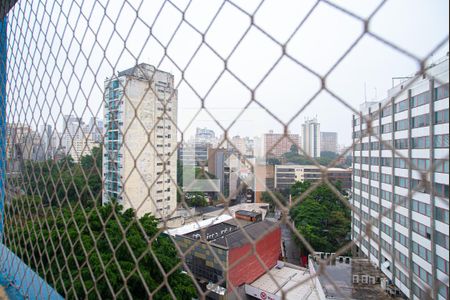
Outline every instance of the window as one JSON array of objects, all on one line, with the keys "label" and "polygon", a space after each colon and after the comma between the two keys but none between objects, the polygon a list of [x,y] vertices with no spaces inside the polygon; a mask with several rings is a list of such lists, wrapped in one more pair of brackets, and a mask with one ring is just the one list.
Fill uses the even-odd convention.
[{"label": "window", "polygon": [[408,167],[408,166],[405,160],[401,158],[395,158],[394,161],[394,166],[397,168],[407,169]]},{"label": "window", "polygon": [[408,178],[401,177],[399,176],[395,176],[395,186],[397,186],[405,188],[409,188],[409,182]]},{"label": "window", "polygon": [[396,121],[395,124],[395,131],[407,130],[408,129],[408,125],[409,125],[408,119],[403,119],[405,120]]},{"label": "window", "polygon": [[383,157],[382,159],[381,157],[381,165],[384,166],[390,166],[388,167],[392,166],[392,158],[387,158]]},{"label": "window", "polygon": [[392,236],[392,228],[386,224],[385,223],[381,223],[380,226],[381,231],[385,233],[389,236]]},{"label": "window", "polygon": [[407,228],[408,228],[408,219],[407,217],[400,214],[396,212],[394,214],[395,220],[397,223]]},{"label": "window", "polygon": [[382,133],[388,133],[392,132],[392,123],[390,123],[382,125]]},{"label": "window", "polygon": [[370,193],[373,195],[378,197],[379,195],[379,189],[376,187],[371,187],[370,189]]},{"label": "window", "polygon": [[409,247],[409,239],[405,236],[399,232],[396,231],[394,236],[395,240],[399,242],[401,244],[406,247]]},{"label": "window", "polygon": [[441,197],[445,198],[449,198],[449,185],[448,185],[437,183],[434,184],[434,189],[435,195]]},{"label": "window", "polygon": [[436,161],[435,159],[435,172],[440,173],[450,174],[449,173],[449,161],[444,159],[444,160],[437,159]]},{"label": "window", "polygon": [[430,205],[426,204],[427,203],[420,202],[416,200],[412,200],[412,210],[419,213],[427,216],[431,216],[431,209]]},{"label": "window", "polygon": [[372,201],[370,201],[370,208],[375,211],[378,212],[379,212],[379,205],[376,203]]},{"label": "window", "polygon": [[392,105],[390,105],[386,106],[384,109],[383,107],[382,114],[381,113],[382,117],[390,116],[392,113]]},{"label": "window", "polygon": [[[412,138],[412,149],[426,149],[430,148],[430,140],[429,136],[422,136],[424,137],[420,137]],[[436,143],[436,135],[435,137],[435,145]],[[448,135],[447,137],[447,144],[448,142]]]},{"label": "window", "polygon": [[392,176],[388,174],[381,174],[381,181],[384,183],[391,184],[392,182]]},{"label": "window", "polygon": [[427,171],[429,169],[430,165],[430,160],[428,159],[411,159],[411,162],[413,166],[419,170],[423,171]]},{"label": "window", "polygon": [[443,208],[437,207],[435,207],[435,216],[436,220],[440,221],[444,223],[449,224],[449,210]]},{"label": "window", "polygon": [[395,250],[396,257],[401,264],[407,268],[409,268],[409,262],[408,258],[404,254],[397,250]]},{"label": "window", "polygon": [[427,226],[413,220],[412,223],[412,230],[418,234],[428,239],[431,239],[431,229]]},{"label": "window", "polygon": [[399,139],[395,140],[395,148],[398,149],[408,149],[408,139],[406,138],[404,139]]},{"label": "window", "polygon": [[446,235],[440,232],[435,230],[435,240],[438,245],[446,249],[449,249],[449,236]]},{"label": "window", "polygon": [[449,262],[437,255],[436,254],[437,268],[440,270],[444,273],[448,275],[449,273]]},{"label": "window", "polygon": [[412,243],[412,252],[416,254],[426,261],[430,263],[431,263],[432,257],[431,251],[427,249],[414,241]]},{"label": "window", "polygon": [[413,270],[416,275],[424,282],[428,284],[430,287],[432,284],[432,278],[431,274],[430,274],[421,267],[415,263],[413,263]]},{"label": "window", "polygon": [[411,128],[417,128],[427,126],[430,124],[430,119],[429,114],[424,114],[412,118],[411,121]]},{"label": "window", "polygon": [[114,80],[113,82],[112,80],[112,88],[115,89],[119,87],[119,81],[118,80]]},{"label": "window", "polygon": [[381,191],[381,198],[390,202],[392,201],[392,193],[388,191],[382,190]]},{"label": "window", "polygon": [[445,135],[435,135],[434,138],[434,147],[437,148],[448,148],[449,146],[449,135],[447,134],[443,134]]},{"label": "window", "polygon": [[445,110],[443,110],[435,112],[435,117],[434,124],[440,124],[449,123],[449,110],[447,109]]},{"label": "window", "polygon": [[449,84],[445,84],[445,85],[435,88],[434,102],[435,101],[442,99],[450,97],[449,96]]},{"label": "window", "polygon": [[414,96],[413,96],[410,101],[411,105],[411,108],[420,106],[426,104],[430,102],[430,92],[428,91]]},{"label": "window", "polygon": [[401,101],[395,104],[395,111],[396,113],[404,111],[408,109],[408,101],[407,99],[402,101]]}]

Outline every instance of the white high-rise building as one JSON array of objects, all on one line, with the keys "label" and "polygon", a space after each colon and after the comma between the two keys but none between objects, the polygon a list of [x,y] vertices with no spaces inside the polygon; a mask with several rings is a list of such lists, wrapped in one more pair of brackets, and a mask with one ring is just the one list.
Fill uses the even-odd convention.
[{"label": "white high-rise building", "polygon": [[[367,123],[358,116],[353,116],[353,139],[356,144],[353,150],[353,182],[352,203],[355,212],[352,213],[352,237],[355,242],[355,254],[369,257],[386,275],[398,290],[410,299],[427,299],[426,291],[431,291],[433,299],[449,299],[449,110],[449,63],[448,58],[426,70],[430,78],[424,76],[414,81],[406,81],[389,90],[387,99],[379,103],[371,104],[362,111],[363,116],[372,120],[373,135],[367,133]],[[370,236],[366,235],[369,222],[372,223]]]},{"label": "white high-rise building", "polygon": [[301,137],[302,143],[301,145],[303,149],[309,156],[314,157],[320,157],[321,147],[320,124],[317,120],[317,117],[312,119],[306,119],[304,124],[302,124],[302,130]]},{"label": "white high-rise building", "polygon": [[134,208],[139,216],[149,213],[160,219],[167,217],[176,209],[177,203],[176,197],[177,181],[177,131],[176,127],[177,117],[177,92],[174,88],[174,75],[161,71],[148,64],[141,64],[121,72],[112,78],[105,81],[104,138],[104,146],[103,175],[104,179],[103,204],[114,198],[126,208]]}]

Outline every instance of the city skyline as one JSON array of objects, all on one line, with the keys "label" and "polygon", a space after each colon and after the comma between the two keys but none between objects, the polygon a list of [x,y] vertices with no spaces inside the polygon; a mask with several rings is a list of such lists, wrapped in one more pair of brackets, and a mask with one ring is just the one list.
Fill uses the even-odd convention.
[{"label": "city skyline", "polygon": [[[211,91],[212,79],[221,74],[221,60],[206,47],[202,46],[184,74],[185,81],[181,82],[182,74],[176,65],[165,57],[161,46],[152,38],[147,45],[132,35],[127,42],[131,55],[120,55],[117,49],[110,47],[105,52],[86,43],[78,46],[82,51],[94,50],[89,62],[105,54],[110,60],[118,59],[114,66],[106,64],[99,65],[97,73],[84,72],[87,61],[68,66],[58,74],[61,78],[72,79],[65,95],[56,90],[47,92],[61,99],[62,106],[57,112],[63,114],[74,114],[80,117],[101,116],[103,97],[101,87],[105,79],[114,75],[117,71],[142,62],[150,64],[174,74],[175,86],[179,90],[180,104],[180,116],[179,125],[188,137],[195,128],[205,125],[217,132],[222,131],[215,121],[219,121],[225,128],[235,120],[250,99],[250,91],[242,86],[228,71],[224,73]],[[356,109],[366,100],[382,100],[391,84],[391,77],[409,76],[418,70],[418,66],[402,53],[389,49],[381,43],[370,38],[364,38],[327,78],[330,89]],[[413,55],[424,56],[442,41],[448,18],[448,3],[410,1],[408,13],[400,9],[402,0],[384,5],[371,24],[374,32],[408,47]],[[287,52],[298,51],[308,62],[307,66],[323,75],[363,30],[361,25],[321,2],[317,10],[291,42]],[[320,80],[290,60],[284,57],[256,91],[255,96],[260,103],[270,110],[284,123],[289,121],[320,87]],[[229,63],[230,70],[254,87],[268,69],[269,65],[275,62],[279,48],[269,45],[267,40],[259,31],[249,30],[243,43],[236,50]],[[298,133],[304,117],[318,115],[324,131],[337,131],[343,144],[351,145],[351,125],[341,121],[340,115],[350,117],[352,113],[328,93],[322,91],[289,126],[292,132]],[[287,1],[285,6],[277,7],[273,1],[266,1],[259,10],[256,18],[264,29],[279,35],[283,43],[294,29],[290,22],[300,17],[290,11],[305,13],[315,1]],[[262,107],[254,103],[247,107],[241,118],[231,129],[231,135],[258,136],[272,129],[276,132],[284,132],[283,125],[267,114]],[[181,69],[187,65],[187,57],[192,54],[200,42],[198,34],[184,24],[169,48],[169,53]],[[155,28],[163,41],[168,41],[180,16],[177,10],[166,4]],[[237,17],[231,29],[230,41],[237,38],[246,27],[248,20],[242,18],[232,4],[226,4],[220,15],[220,19]],[[186,16],[199,28],[204,30],[206,25],[193,21],[199,16],[213,16],[219,7],[219,3],[211,2],[207,5],[191,5]],[[218,45],[217,52],[222,55],[230,54],[232,48],[230,44],[217,38],[225,29],[220,21],[207,33],[207,38]],[[41,110],[42,118],[36,118],[32,125],[37,127],[55,111],[44,104],[43,94],[35,90]],[[375,9],[378,1],[359,3],[355,1],[347,6],[365,16]],[[203,110],[196,118],[197,125],[186,127],[201,107],[199,96],[204,97],[209,90],[206,107],[214,117],[214,119]],[[19,123],[31,115],[31,110],[12,114],[13,102],[8,115],[10,123]],[[65,97],[75,98],[80,95],[89,99],[89,110],[85,111],[85,106],[78,102],[73,106],[66,106]],[[272,24],[269,13],[286,14],[282,24]],[[266,49],[253,58],[249,53],[250,43]],[[448,53],[448,42],[442,46],[428,63]],[[321,29],[317,22],[322,18],[333,19],[333,26]],[[14,79],[25,66],[13,65],[8,75]],[[54,127],[61,127],[62,116],[50,117],[48,123]],[[326,40],[334,44],[335,50],[325,58]],[[257,1],[251,4],[238,1],[249,12],[255,11]],[[100,12],[94,9],[91,21],[93,29],[100,25],[95,16]],[[100,28],[105,36],[114,30],[106,24]],[[147,10],[159,7],[160,2],[143,4]],[[20,39],[19,32],[13,30],[8,39]],[[74,37],[80,37],[83,32],[78,29],[70,32]],[[21,20],[16,18],[8,20],[12,28]],[[413,33],[418,43],[412,43],[406,38]],[[70,53],[65,53],[62,58],[75,59]],[[118,4],[111,3],[107,9],[112,11]],[[106,43],[105,37],[99,36],[99,44]],[[44,87],[50,86],[50,78],[43,82]],[[304,38],[304,47],[299,44],[299,37]],[[141,23],[135,30],[145,30]],[[18,92],[10,81],[11,91]],[[253,68],[253,74],[248,74],[247,68]],[[279,94],[276,86],[284,86]],[[281,96],[284,105],[277,105]],[[256,64],[256,60],[266,62],[262,64]],[[390,26],[393,21],[398,27]],[[52,43],[66,43],[57,40]],[[123,13],[125,20],[130,17]],[[324,111],[324,107],[334,108]],[[121,42],[115,38],[112,42]],[[324,48],[319,53],[315,50]],[[62,80],[55,78],[55,83]],[[209,66],[202,69],[200,65]],[[119,27],[119,31],[127,29]]]}]

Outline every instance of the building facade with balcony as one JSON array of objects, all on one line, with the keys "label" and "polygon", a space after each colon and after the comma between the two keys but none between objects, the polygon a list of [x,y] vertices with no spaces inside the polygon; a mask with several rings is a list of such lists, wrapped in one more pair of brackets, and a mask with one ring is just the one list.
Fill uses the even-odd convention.
[{"label": "building facade with balcony", "polygon": [[[352,237],[356,244],[355,254],[367,257],[385,273],[393,286],[410,299],[425,299],[427,290],[433,291],[433,299],[449,299],[449,249],[449,103],[448,94],[449,70],[448,57],[427,69],[426,73],[430,75],[408,80],[389,90],[387,99],[378,103],[371,103],[362,110],[363,119],[353,116],[353,139],[356,144],[353,150],[353,190],[352,204],[355,210],[352,216]],[[366,235],[368,223],[372,223],[370,236]],[[367,120],[371,120],[372,133],[369,132]]]},{"label": "building facade with balcony", "polygon": [[177,121],[177,92],[174,88],[174,78],[172,74],[158,70],[154,67],[147,64],[141,64],[127,70],[120,72],[114,77],[105,81],[104,137],[103,162],[103,173],[104,187],[102,199],[103,203],[116,199],[127,208],[135,208],[139,216],[150,213],[160,219],[168,216],[176,209],[177,169],[177,131],[175,125]]}]

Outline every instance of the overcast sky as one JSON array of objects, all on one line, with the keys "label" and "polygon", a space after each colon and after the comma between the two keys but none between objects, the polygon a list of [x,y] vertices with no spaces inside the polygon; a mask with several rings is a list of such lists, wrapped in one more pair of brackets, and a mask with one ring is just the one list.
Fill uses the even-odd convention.
[{"label": "overcast sky", "polygon": [[[198,127],[210,127],[220,135],[221,131],[214,120],[226,128],[240,115],[239,119],[231,128],[230,135],[257,136],[272,129],[281,133],[283,123],[287,123],[295,116],[289,127],[292,133],[299,133],[301,124],[306,117],[318,116],[322,131],[338,131],[340,144],[351,144],[351,112],[326,92],[322,92],[300,115],[296,114],[321,88],[320,79],[297,62],[323,77],[363,32],[363,23],[326,3],[319,3],[313,12],[294,35],[296,29],[316,1],[282,0],[207,0],[179,1],[148,0],[140,1],[49,0],[42,1],[19,1],[9,18],[9,119],[37,126],[44,123],[61,126],[62,114],[74,113],[87,120],[93,115],[103,116],[102,95],[104,80],[116,72],[144,62],[174,74],[178,90],[179,126],[189,135]],[[412,75],[418,68],[417,62],[366,34],[327,78],[326,85],[356,110],[364,100],[382,100],[391,86],[391,77]],[[377,35],[421,58],[429,53],[448,36],[449,16],[448,0],[390,0],[370,20],[370,30]],[[368,18],[381,1],[330,1],[363,18]],[[435,60],[447,54],[448,41],[430,60]],[[213,117],[204,111],[187,127],[201,107],[201,98]],[[252,26],[249,15],[253,15],[253,22],[258,26]],[[279,44],[285,45],[286,56]],[[249,104],[253,96],[257,102]]]}]

